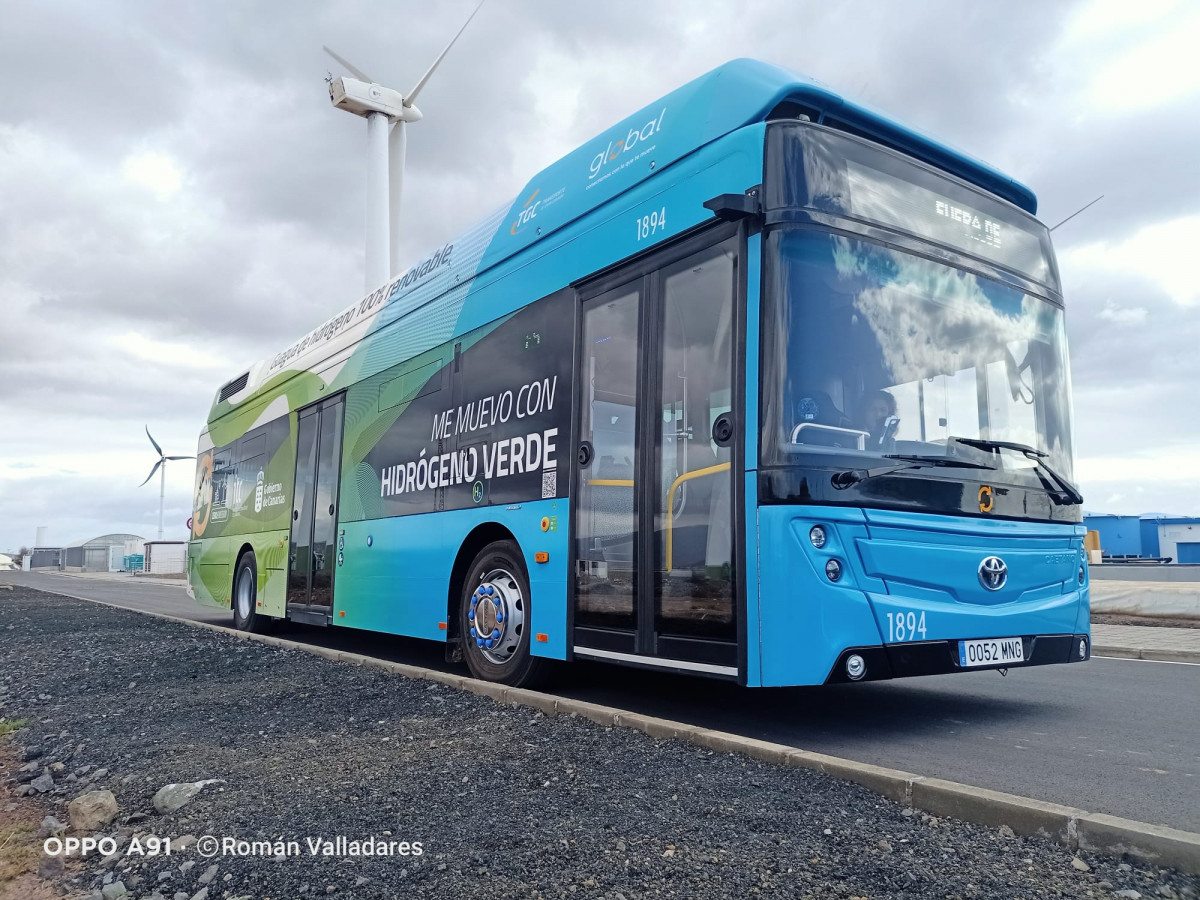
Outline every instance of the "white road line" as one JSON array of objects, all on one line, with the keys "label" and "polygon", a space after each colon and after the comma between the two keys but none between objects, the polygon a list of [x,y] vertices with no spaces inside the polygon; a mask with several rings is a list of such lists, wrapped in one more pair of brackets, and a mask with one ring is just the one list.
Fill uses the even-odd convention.
[{"label": "white road line", "polygon": [[1163,660],[1143,659],[1128,657],[1119,657],[1105,656],[1096,654],[1091,657],[1094,659],[1104,659],[1121,661],[1155,663],[1161,664],[1191,666],[1200,666],[1200,662],[1193,662],[1169,660]]}]

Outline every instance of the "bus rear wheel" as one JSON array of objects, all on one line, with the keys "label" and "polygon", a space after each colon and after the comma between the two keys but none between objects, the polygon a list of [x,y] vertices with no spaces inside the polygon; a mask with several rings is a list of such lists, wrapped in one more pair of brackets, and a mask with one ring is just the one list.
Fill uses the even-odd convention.
[{"label": "bus rear wheel", "polygon": [[490,543],[476,556],[465,579],[459,612],[459,626],[465,658],[473,677],[516,687],[529,687],[545,679],[550,661],[533,656],[530,651],[530,593],[528,579],[520,550],[516,542],[505,540]]},{"label": "bus rear wheel", "polygon": [[257,613],[257,567],[254,553],[249,551],[240,556],[236,565],[232,602],[234,625],[239,631],[264,632],[268,618]]}]

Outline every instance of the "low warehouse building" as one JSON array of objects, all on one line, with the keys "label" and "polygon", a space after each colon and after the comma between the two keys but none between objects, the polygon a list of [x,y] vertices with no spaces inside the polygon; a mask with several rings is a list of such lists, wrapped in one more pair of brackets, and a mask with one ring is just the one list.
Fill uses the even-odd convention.
[{"label": "low warehouse building", "polygon": [[1084,521],[1088,530],[1098,532],[1103,557],[1107,560],[1169,560],[1174,563],[1200,564],[1200,517],[1176,517],[1159,514],[1147,514],[1142,516],[1086,515]]},{"label": "low warehouse building", "polygon": [[[75,542],[61,551],[60,567],[65,571],[76,572],[103,572],[120,570],[126,542],[143,540],[140,536],[124,533],[104,534],[86,541]],[[118,548],[118,552],[114,553],[113,548]]]}]

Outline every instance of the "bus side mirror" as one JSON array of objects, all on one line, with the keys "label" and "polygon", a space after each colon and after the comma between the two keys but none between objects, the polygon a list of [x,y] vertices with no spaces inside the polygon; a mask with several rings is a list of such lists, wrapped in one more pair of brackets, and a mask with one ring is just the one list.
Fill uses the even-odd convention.
[{"label": "bus side mirror", "polygon": [[722,194],[704,202],[703,206],[713,212],[717,218],[723,221],[736,221],[743,218],[759,218],[762,214],[762,209],[758,194],[758,187],[754,187],[743,194]]}]

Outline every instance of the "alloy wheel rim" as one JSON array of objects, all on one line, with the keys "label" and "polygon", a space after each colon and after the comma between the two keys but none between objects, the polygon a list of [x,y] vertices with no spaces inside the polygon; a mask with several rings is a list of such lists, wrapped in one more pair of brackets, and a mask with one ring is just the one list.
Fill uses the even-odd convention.
[{"label": "alloy wheel rim", "polygon": [[507,665],[515,656],[525,629],[526,603],[518,581],[512,573],[502,567],[488,571],[481,579],[471,598],[468,618],[470,638],[487,661],[495,665]]},{"label": "alloy wheel rim", "polygon": [[240,616],[243,621],[248,619],[252,608],[253,580],[249,568],[243,570],[239,578],[237,595],[238,611]]}]

